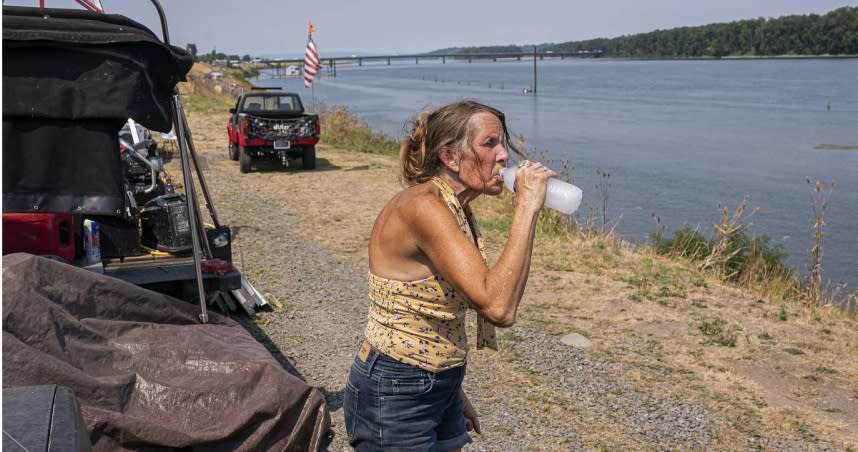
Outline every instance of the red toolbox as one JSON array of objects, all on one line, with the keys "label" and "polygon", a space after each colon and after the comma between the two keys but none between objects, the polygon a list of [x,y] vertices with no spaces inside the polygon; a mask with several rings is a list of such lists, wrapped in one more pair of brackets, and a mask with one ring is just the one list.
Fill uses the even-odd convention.
[{"label": "red toolbox", "polygon": [[38,255],[55,255],[72,264],[75,255],[73,218],[71,214],[43,214],[3,213],[2,218],[3,223],[2,244],[2,255],[18,252],[25,252]]}]

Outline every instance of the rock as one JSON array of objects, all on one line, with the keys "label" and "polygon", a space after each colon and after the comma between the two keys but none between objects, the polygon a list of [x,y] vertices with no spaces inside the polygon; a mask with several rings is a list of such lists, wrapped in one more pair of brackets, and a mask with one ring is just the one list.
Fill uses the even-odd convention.
[{"label": "rock", "polygon": [[560,342],[567,345],[579,348],[589,348],[593,346],[592,342],[582,335],[578,333],[569,333],[560,339]]}]

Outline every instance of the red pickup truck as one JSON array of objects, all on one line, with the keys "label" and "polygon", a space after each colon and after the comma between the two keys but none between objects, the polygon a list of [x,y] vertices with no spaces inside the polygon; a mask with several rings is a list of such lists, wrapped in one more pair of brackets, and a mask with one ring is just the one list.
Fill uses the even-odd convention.
[{"label": "red pickup truck", "polygon": [[300,158],[304,169],[315,169],[315,146],[319,141],[321,129],[318,115],[305,113],[299,94],[280,91],[252,91],[240,96],[235,107],[230,109],[231,116],[227,128],[229,139],[229,153],[231,160],[239,160],[241,173],[250,172],[252,159],[258,157],[265,157],[279,161],[287,167],[291,161]]}]

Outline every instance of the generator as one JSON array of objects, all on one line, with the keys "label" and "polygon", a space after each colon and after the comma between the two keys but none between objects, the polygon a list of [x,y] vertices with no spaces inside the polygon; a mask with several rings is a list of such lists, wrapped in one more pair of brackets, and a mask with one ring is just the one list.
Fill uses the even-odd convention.
[{"label": "generator", "polygon": [[141,211],[141,221],[142,227],[141,244],[149,248],[170,253],[183,253],[192,251],[192,239],[186,199],[184,194],[172,193],[159,196],[147,202]]}]

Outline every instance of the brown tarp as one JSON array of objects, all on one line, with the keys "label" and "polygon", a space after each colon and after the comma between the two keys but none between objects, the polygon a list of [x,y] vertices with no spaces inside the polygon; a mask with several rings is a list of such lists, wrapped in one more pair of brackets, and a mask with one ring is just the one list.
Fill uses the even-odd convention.
[{"label": "brown tarp", "polygon": [[330,417],[322,393],[287,372],[240,324],[212,312],[208,325],[198,322],[199,307],[111,278],[48,259],[25,254],[3,256],[3,387],[54,384],[70,387],[77,397],[95,450],[142,450],[188,448],[198,450],[323,450],[327,445]]}]

